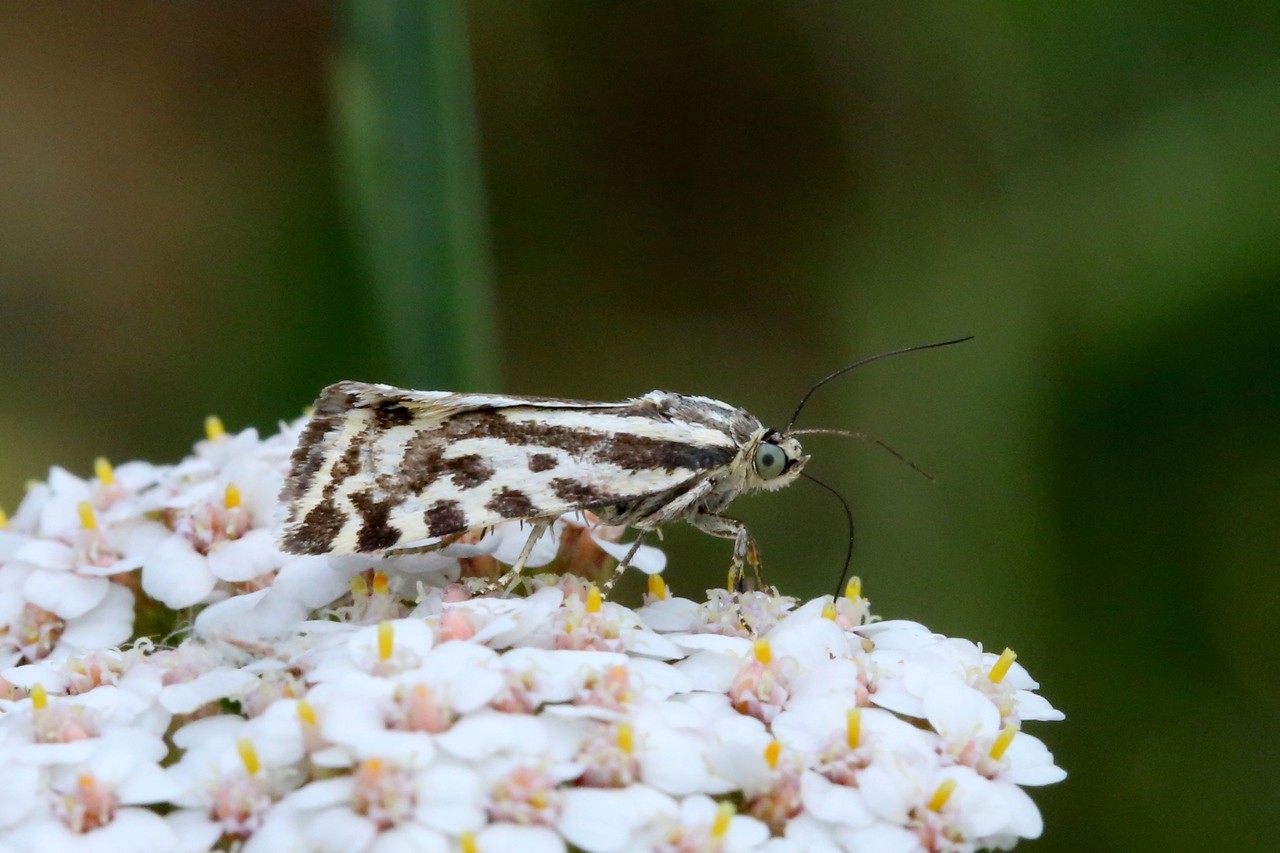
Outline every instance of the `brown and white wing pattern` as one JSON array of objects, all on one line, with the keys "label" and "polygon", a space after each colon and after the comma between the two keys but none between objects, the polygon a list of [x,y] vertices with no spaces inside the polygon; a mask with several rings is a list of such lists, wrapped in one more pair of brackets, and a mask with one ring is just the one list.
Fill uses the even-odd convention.
[{"label": "brown and white wing pattern", "polygon": [[414,546],[459,532],[484,528],[510,519],[549,519],[574,510],[613,506],[664,493],[678,494],[731,463],[759,422],[742,410],[705,398],[657,392],[616,404],[542,398],[404,390],[387,386],[344,381],[323,390],[291,458],[291,467],[281,497],[286,512],[281,547],[296,554],[345,554]]}]

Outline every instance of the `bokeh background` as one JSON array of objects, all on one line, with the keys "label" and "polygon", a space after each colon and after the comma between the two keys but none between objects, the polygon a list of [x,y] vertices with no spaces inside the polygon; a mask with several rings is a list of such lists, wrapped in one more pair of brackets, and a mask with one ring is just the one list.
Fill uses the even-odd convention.
[{"label": "bokeh background", "polygon": [[[931,484],[871,445],[813,437],[811,471],[845,493],[860,530],[855,565],[878,612],[1017,651],[1069,721],[1039,728],[1070,778],[1036,795],[1048,828],[1032,850],[1268,850],[1280,835],[1280,641],[1276,613],[1280,524],[1280,18],[1274,3],[1045,3],[599,2],[476,0],[460,6],[332,6],[321,3],[15,3],[0,9],[0,505],[12,510],[25,483],[56,463],[87,475],[93,458],[177,460],[213,411],[235,429],[296,416],[320,387],[339,378],[611,400],[660,388],[717,396],[780,425],[815,378],[869,353],[970,333],[974,343],[877,363],[822,390],[801,425],[866,429],[937,476]],[[734,505],[760,538],[769,578],[797,596],[828,591],[844,559],[844,516],[828,494],[803,484]],[[675,587],[691,595],[723,578],[729,545],[674,527],[666,537]]]}]

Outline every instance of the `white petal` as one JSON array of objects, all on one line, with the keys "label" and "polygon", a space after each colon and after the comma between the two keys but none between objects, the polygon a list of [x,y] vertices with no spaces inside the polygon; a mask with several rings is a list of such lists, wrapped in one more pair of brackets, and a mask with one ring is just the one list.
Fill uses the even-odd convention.
[{"label": "white petal", "polygon": [[0,797],[0,829],[11,827],[27,817],[37,804],[44,805],[45,794],[42,790],[40,771],[36,767],[7,760],[0,763],[0,789],[6,793]]},{"label": "white petal", "polygon": [[275,587],[233,596],[208,606],[197,615],[194,625],[196,636],[249,642],[282,637],[292,632],[308,613],[306,606],[293,599],[276,593]]},{"label": "white petal", "polygon": [[184,537],[175,534],[164,541],[148,556],[142,568],[142,587],[145,592],[171,609],[177,610],[192,606],[204,600],[214,588],[217,580],[208,567],[207,560],[196,552]]},{"label": "white petal", "polygon": [[988,697],[976,689],[954,680],[938,680],[922,696],[923,707],[927,718],[941,737],[948,743],[962,745],[976,739],[992,740],[999,732],[1000,718],[999,711]]},{"label": "white petal", "polygon": [[310,811],[339,805],[350,802],[353,796],[355,783],[352,776],[344,776],[310,782],[287,795],[284,801],[290,808]]},{"label": "white petal", "polygon": [[1051,721],[1059,721],[1065,719],[1065,714],[1052,706],[1047,699],[1027,691],[1018,691],[1015,695],[1015,708],[1018,718],[1022,720]]},{"label": "white petal", "polygon": [[466,760],[475,760],[506,752],[536,756],[545,750],[548,736],[542,721],[528,715],[510,714],[481,710],[460,719],[449,731],[442,733],[436,737],[437,744],[456,757]]},{"label": "white petal", "polygon": [[299,816],[276,807],[267,812],[263,824],[252,833],[238,853],[279,853],[279,851],[291,851],[312,850],[305,837],[305,823]]},{"label": "white petal", "polygon": [[453,848],[444,834],[408,822],[380,833],[369,848],[369,853],[446,853]]},{"label": "white petal", "polygon": [[845,850],[874,851],[878,853],[925,853],[925,848],[921,845],[919,837],[914,833],[900,826],[886,823],[881,823],[868,828],[841,830],[837,836]]},{"label": "white petal", "polygon": [[293,559],[282,567],[272,584],[272,589],[299,602],[309,609],[316,609],[332,602],[349,591],[349,578],[332,567],[330,558],[322,556],[307,556]]},{"label": "white petal", "polygon": [[867,624],[854,629],[855,633],[870,639],[875,643],[877,649],[896,650],[905,650],[919,648],[937,643],[942,636],[932,632],[921,624],[904,620],[888,620]]},{"label": "white petal", "polygon": [[43,539],[30,539],[15,551],[10,559],[15,562],[28,563],[36,567],[60,570],[69,570],[75,566],[76,558],[76,551],[70,546],[58,541]]},{"label": "white petal", "polygon": [[19,687],[29,689],[36,684],[42,685],[49,694],[65,693],[68,677],[62,669],[62,661],[52,662],[46,660],[36,663],[10,667],[0,670],[0,677]]},{"label": "white petal", "polygon": [[256,579],[272,570],[280,556],[274,545],[273,533],[265,529],[254,529],[237,539],[216,544],[208,554],[209,569],[218,579],[233,583],[238,583]]},{"label": "white petal", "polygon": [[723,693],[727,691],[742,668],[744,661],[736,656],[712,651],[699,651],[672,665],[687,678],[696,690]]},{"label": "white petal", "polygon": [[[514,564],[533,531],[532,526],[507,524],[500,527],[480,540],[482,545],[493,536],[496,546],[490,554],[497,560],[508,565]],[[526,560],[526,567],[534,568],[545,565],[555,559],[559,548],[559,539],[549,527],[539,538]]]},{"label": "white petal", "polygon": [[787,703],[789,708],[796,704],[828,698],[843,699],[846,705],[856,704],[856,697],[862,678],[858,666],[853,660],[838,659],[824,661],[804,667],[792,682],[790,696]]},{"label": "white petal", "polygon": [[167,710],[176,714],[190,713],[211,702],[226,698],[238,698],[258,682],[253,674],[241,670],[220,668],[205,673],[190,681],[166,686],[161,690],[159,702]]},{"label": "white petal", "polygon": [[99,605],[79,618],[69,621],[61,639],[61,644],[82,649],[101,649],[113,647],[127,640],[132,633],[134,616],[134,593],[120,585],[109,582],[106,596]]},{"label": "white petal", "polygon": [[[664,552],[655,547],[641,544],[627,566],[636,569],[647,575],[659,574],[665,568],[667,560]],[[620,561],[625,558],[633,546],[634,542],[623,543],[609,541],[593,534],[592,539],[600,548],[615,559]]]},{"label": "white petal", "polygon": [[508,823],[496,823],[486,828],[477,835],[476,839],[478,850],[485,851],[518,851],[520,853],[565,853],[566,847],[563,839],[554,831],[544,827],[524,826]]},{"label": "white petal", "polygon": [[633,785],[622,789],[571,788],[564,792],[562,813],[557,827],[569,843],[590,853],[610,853],[635,849],[632,834],[663,817],[675,819],[680,811],[671,798],[643,785]]},{"label": "white petal", "polygon": [[679,796],[696,793],[725,793],[733,788],[732,783],[710,773],[705,756],[706,743],[699,736],[685,732],[658,729],[645,732],[637,757],[641,768],[641,778],[647,784],[660,791]]},{"label": "white petal", "polygon": [[693,631],[699,623],[699,604],[688,599],[680,598],[671,598],[656,601],[637,610],[636,614],[652,630],[667,633]]},{"label": "white petal", "polygon": [[521,647],[513,649],[502,656],[500,665],[504,670],[515,673],[533,672],[536,677],[538,695],[544,702],[560,702],[572,700],[580,690],[587,677],[606,673],[614,668],[628,666],[628,658],[625,654],[610,652],[570,650],[552,650]]},{"label": "white petal", "polygon": [[[394,635],[392,656],[407,664],[411,661],[418,662],[431,649],[434,642],[434,633],[423,621],[411,619],[396,619],[389,621]],[[372,663],[380,660],[380,629],[378,625],[370,625],[356,631],[347,642],[347,649],[351,660],[359,665]]]},{"label": "white petal", "polygon": [[418,777],[418,795],[414,813],[417,820],[430,827],[455,836],[467,831],[478,831],[486,821],[485,807],[486,792],[482,788],[481,780],[472,769],[446,762],[436,762],[422,771]]},{"label": "white petal", "polygon": [[208,816],[208,808],[194,808],[175,811],[164,817],[179,842],[175,847],[175,853],[204,853],[212,847],[222,834],[222,826]]},{"label": "white petal", "polygon": [[876,818],[867,806],[858,789],[836,784],[815,772],[805,771],[801,781],[804,809],[818,819],[848,827],[859,828],[870,827],[876,823]]},{"label": "white petal", "polygon": [[[769,839],[761,849],[762,853],[841,853],[831,827],[803,812],[786,822],[784,838]],[[857,848],[871,850],[876,848]]]},{"label": "white petal", "polygon": [[25,605],[22,589],[27,579],[36,570],[29,566],[14,564],[0,566],[0,625],[8,626],[18,619]]},{"label": "white petal", "polygon": [[365,850],[377,836],[377,828],[371,821],[355,814],[350,807],[343,806],[329,809],[311,817],[305,822],[303,830],[310,844],[307,848],[308,853],[348,853]]},{"label": "white petal", "polygon": [[1037,786],[1055,783],[1067,777],[1066,771],[1054,765],[1053,757],[1042,741],[1031,735],[1019,731],[1010,744],[1004,757],[1009,769],[1001,773],[1001,778],[1018,785],[1029,786]]},{"label": "white petal", "polygon": [[641,655],[668,660],[676,660],[684,657],[687,653],[673,642],[651,630],[642,627],[638,627],[625,631],[623,635],[627,652],[634,655]]},{"label": "white petal", "polygon": [[793,657],[804,667],[816,666],[832,659],[848,659],[852,653],[849,637],[833,620],[819,618],[809,621],[791,620],[775,628],[768,637],[774,657]]},{"label": "white petal", "polygon": [[695,688],[692,679],[673,665],[660,661],[635,658],[628,665],[632,686],[646,701],[659,701],[667,699],[674,695],[692,692]]},{"label": "white petal", "polygon": [[205,744],[221,740],[226,741],[233,740],[243,727],[245,721],[241,716],[230,714],[222,714],[217,716],[200,718],[181,726],[173,735],[173,743],[182,750],[193,751]]},{"label": "white petal", "polygon": [[469,642],[447,642],[433,648],[425,654],[420,669],[405,675],[405,684],[424,683],[441,692],[451,708],[460,712],[469,712],[487,704],[505,685],[505,679],[494,667],[499,655],[487,647]]},{"label": "white petal", "polygon": [[87,612],[97,605],[106,597],[110,583],[104,578],[86,577],[72,572],[41,569],[31,574],[23,587],[23,595],[26,600],[65,619],[73,619]]},{"label": "white petal", "polygon": [[116,787],[115,792],[122,804],[149,804],[166,802],[172,790],[172,784],[170,778],[158,765],[148,762],[136,766],[133,771]]},{"label": "white petal", "polygon": [[138,853],[171,853],[178,842],[172,828],[163,817],[145,809],[137,808],[125,808],[117,811],[110,824],[93,834],[99,836],[93,839],[93,853],[107,853],[126,849]]},{"label": "white petal", "polygon": [[730,655],[738,658],[743,661],[751,659],[754,646],[753,641],[742,637],[734,637],[715,634],[689,634],[669,637],[681,647],[691,652],[707,650]]}]

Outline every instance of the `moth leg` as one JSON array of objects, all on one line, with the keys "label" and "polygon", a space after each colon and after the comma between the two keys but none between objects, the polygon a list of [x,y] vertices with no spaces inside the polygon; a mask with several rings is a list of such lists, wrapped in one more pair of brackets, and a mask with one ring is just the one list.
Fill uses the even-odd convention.
[{"label": "moth leg", "polygon": [[715,480],[709,478],[703,480],[665,504],[659,507],[641,519],[636,520],[633,525],[643,524],[643,529],[653,529],[667,522],[681,517],[690,518],[707,514],[691,509],[697,502],[713,490],[717,484]]},{"label": "moth leg", "polygon": [[467,531],[463,531],[451,534],[447,534],[438,541],[429,544],[404,548],[387,548],[382,554],[386,557],[391,557],[429,553],[454,544],[465,535]]},{"label": "moth leg", "polygon": [[753,577],[753,589],[765,589],[760,571],[760,559],[758,545],[749,532],[744,522],[734,519],[707,513],[691,515],[688,520],[691,525],[713,536],[734,540],[733,559],[728,578],[728,589],[735,591],[742,591],[746,589],[743,569],[745,565],[751,565]]},{"label": "moth leg", "polygon": [[539,520],[532,522],[532,530],[519,555],[509,571],[487,587],[487,592],[493,592],[502,589],[509,595],[513,591],[526,562],[535,544],[552,524],[550,520]]},{"label": "moth leg", "polygon": [[638,550],[646,530],[638,530],[637,537],[623,558],[615,567],[611,575],[601,586],[601,594],[607,597],[620,578]]},{"label": "moth leg", "polygon": [[612,575],[602,586],[602,594],[607,595],[616,584],[636,554],[645,534],[655,532],[661,539],[661,530],[659,525],[679,517],[687,517],[690,513],[690,507],[712,490],[716,484],[712,479],[705,479],[670,501],[641,518],[633,520],[627,525],[637,530],[637,537],[621,561],[617,564]]}]

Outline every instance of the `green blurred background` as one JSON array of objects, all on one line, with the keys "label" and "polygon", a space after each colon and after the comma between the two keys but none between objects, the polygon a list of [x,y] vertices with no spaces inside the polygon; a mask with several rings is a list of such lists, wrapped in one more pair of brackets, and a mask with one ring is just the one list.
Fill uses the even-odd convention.
[{"label": "green blurred background", "polygon": [[[213,411],[235,429],[295,416],[321,386],[341,378],[613,400],[659,388],[714,395],[780,426],[814,378],[868,353],[969,333],[974,343],[879,363],[823,389],[800,425],[866,429],[937,475],[932,485],[871,446],[815,436],[811,469],[853,503],[860,531],[855,565],[878,612],[1018,652],[1068,722],[1035,727],[1071,774],[1065,783],[1034,793],[1047,819],[1039,850],[1273,850],[1280,835],[1280,641],[1275,621],[1280,484],[1280,18],[1275,3],[1054,3],[466,2],[470,58],[455,7],[346,7],[312,3],[26,3],[0,6],[0,420],[0,505],[12,511],[26,482],[56,463],[87,475],[93,458],[177,460]],[[735,505],[761,540],[769,578],[797,596],[828,591],[844,556],[843,515],[828,495],[804,485]],[[684,527],[667,530],[674,585],[688,595],[721,581],[730,548]],[[382,111],[423,107],[416,120],[388,124]]]}]

